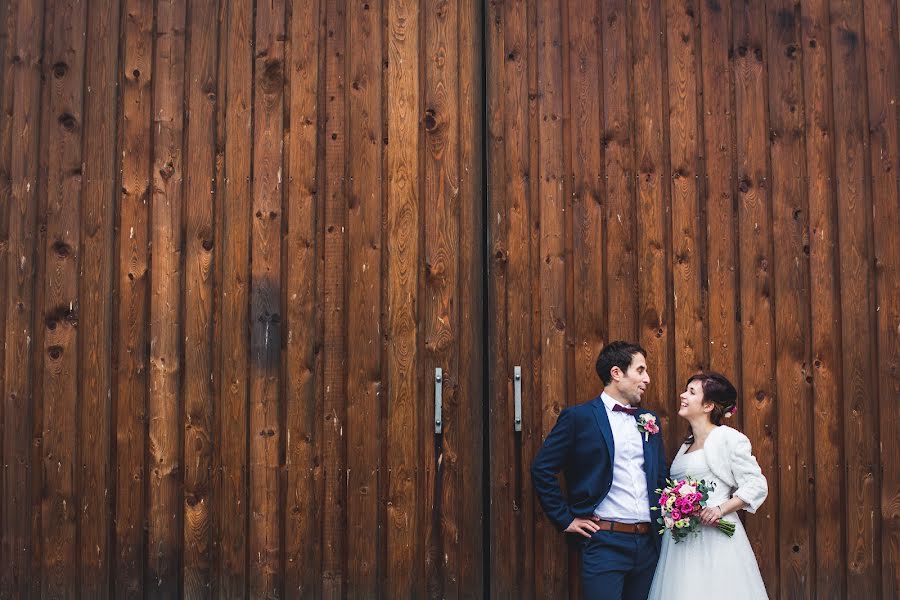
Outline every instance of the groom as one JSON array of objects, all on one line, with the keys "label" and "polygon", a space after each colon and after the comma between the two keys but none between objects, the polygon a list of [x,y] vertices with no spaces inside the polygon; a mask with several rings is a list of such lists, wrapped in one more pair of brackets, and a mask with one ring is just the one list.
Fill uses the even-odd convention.
[{"label": "groom", "polygon": [[[646,352],[639,345],[615,340],[602,349],[596,361],[596,370],[604,385],[603,393],[591,401],[564,409],[536,457],[531,469],[535,489],[545,513],[562,531],[581,536],[583,593],[586,599],[647,599],[659,554],[660,538],[650,506],[657,506],[659,496],[654,490],[664,487],[668,471],[656,417],[652,412],[638,407],[650,380],[645,360]],[[569,498],[564,497],[556,477],[560,470],[565,474]]]}]

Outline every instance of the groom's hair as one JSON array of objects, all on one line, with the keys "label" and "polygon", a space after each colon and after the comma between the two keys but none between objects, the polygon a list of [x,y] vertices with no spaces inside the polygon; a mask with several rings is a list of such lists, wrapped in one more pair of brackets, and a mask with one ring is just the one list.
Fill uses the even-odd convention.
[{"label": "groom's hair", "polygon": [[639,345],[634,343],[623,341],[613,341],[602,348],[597,358],[595,366],[597,373],[604,385],[608,385],[612,380],[611,369],[617,365],[624,373],[628,369],[632,361],[634,355],[639,353],[646,357],[648,353]]}]

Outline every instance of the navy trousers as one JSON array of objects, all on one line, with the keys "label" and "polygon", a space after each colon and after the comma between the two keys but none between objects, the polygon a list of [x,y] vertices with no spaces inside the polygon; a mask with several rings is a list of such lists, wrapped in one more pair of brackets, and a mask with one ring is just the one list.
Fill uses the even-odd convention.
[{"label": "navy trousers", "polygon": [[646,600],[652,581],[659,555],[658,542],[658,534],[651,528],[650,532],[642,534],[602,531],[595,532],[590,539],[585,539],[582,544],[581,565],[582,569],[581,574],[584,600]]}]

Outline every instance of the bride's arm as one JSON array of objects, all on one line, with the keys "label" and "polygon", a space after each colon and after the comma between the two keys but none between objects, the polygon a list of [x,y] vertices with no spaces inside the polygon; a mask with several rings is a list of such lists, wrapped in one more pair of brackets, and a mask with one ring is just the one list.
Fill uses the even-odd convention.
[{"label": "bride's arm", "polygon": [[763,474],[756,459],[753,455],[750,440],[744,435],[738,432],[731,444],[731,468],[737,488],[732,498],[729,502],[738,501],[744,506],[738,506],[735,510],[744,508],[751,513],[755,513],[767,496],[768,492],[767,480]]},{"label": "bride's arm", "polygon": [[725,515],[747,508],[748,504],[736,495],[717,506],[703,508],[700,514],[701,522],[708,525],[714,525]]}]

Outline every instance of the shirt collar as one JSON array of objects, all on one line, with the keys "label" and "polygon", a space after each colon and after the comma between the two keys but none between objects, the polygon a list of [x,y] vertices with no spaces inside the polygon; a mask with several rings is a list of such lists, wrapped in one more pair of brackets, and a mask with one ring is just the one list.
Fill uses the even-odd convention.
[{"label": "shirt collar", "polygon": [[[617,404],[621,404],[608,394],[605,391],[601,393],[601,398],[608,412],[613,412],[613,407]],[[622,405],[628,408],[634,408],[629,404],[624,404]]]}]

